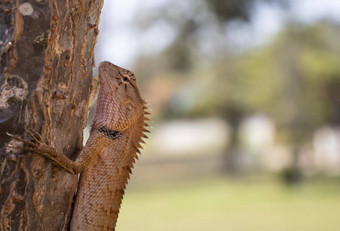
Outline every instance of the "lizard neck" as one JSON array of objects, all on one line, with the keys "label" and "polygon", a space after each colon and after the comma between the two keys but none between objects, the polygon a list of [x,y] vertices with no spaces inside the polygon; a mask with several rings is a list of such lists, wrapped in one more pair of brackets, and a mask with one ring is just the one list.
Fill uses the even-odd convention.
[{"label": "lizard neck", "polygon": [[112,90],[107,87],[104,84],[99,91],[96,109],[92,127],[91,131],[104,127],[109,130],[118,131],[124,131],[128,128],[133,127],[134,123],[138,122],[140,117],[144,118],[144,113],[143,109],[144,101],[140,101],[139,99],[134,103],[135,107],[129,111],[127,108],[131,99],[126,99],[118,94],[112,94]]},{"label": "lizard neck", "polygon": [[114,124],[114,113],[116,113],[118,106],[115,102],[114,95],[110,94],[108,89],[102,86],[101,87],[99,91],[95,113],[95,114],[91,130],[91,133],[96,130],[101,129],[99,128],[104,127],[109,130],[118,130],[113,128]]}]

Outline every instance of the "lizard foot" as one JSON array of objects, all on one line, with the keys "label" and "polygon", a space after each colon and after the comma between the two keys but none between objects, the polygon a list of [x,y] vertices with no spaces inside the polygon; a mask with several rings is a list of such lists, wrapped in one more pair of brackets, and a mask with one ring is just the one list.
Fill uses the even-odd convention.
[{"label": "lizard foot", "polygon": [[[24,146],[19,148],[23,150],[24,151],[34,151],[44,142],[41,142],[42,138],[40,134],[37,133],[32,130],[30,130],[29,133],[30,136],[32,141],[29,141],[22,138],[18,136],[11,134],[7,132],[6,133],[8,136],[23,143],[24,145]],[[17,148],[10,144],[8,144],[8,147],[13,148]]]}]

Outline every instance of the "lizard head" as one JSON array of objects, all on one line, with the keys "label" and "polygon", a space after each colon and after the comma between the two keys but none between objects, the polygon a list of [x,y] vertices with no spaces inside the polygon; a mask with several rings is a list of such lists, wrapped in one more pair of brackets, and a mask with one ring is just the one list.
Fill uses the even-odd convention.
[{"label": "lizard head", "polygon": [[96,110],[93,127],[92,129],[103,127],[116,131],[123,131],[129,128],[136,122],[138,118],[143,117],[144,107],[145,102],[141,97],[136,84],[136,79],[133,73],[127,70],[110,63],[111,62],[101,62],[99,69],[100,86]]}]

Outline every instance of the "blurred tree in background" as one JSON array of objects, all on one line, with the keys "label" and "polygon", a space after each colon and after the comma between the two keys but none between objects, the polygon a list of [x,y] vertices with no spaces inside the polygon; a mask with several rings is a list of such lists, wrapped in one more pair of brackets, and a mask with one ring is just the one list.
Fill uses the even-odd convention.
[{"label": "blurred tree in background", "polygon": [[156,61],[153,69],[149,67],[148,73],[155,73],[155,69],[162,70],[185,72],[194,69],[193,65],[199,64],[202,60],[210,62],[225,56],[231,51],[225,38],[229,31],[227,25],[231,22],[238,21],[241,23],[246,23],[250,21],[255,8],[258,3],[265,3],[288,9],[290,0],[267,0],[263,1],[249,0],[232,0],[228,1],[220,0],[202,0],[200,1],[173,1],[165,2],[163,6],[156,11],[148,12],[137,16],[136,20],[141,30],[145,30],[157,24],[162,23],[175,30],[175,35],[170,45],[163,51],[159,54],[141,57],[138,64],[142,69],[144,63],[152,59],[158,60]]},{"label": "blurred tree in background", "polygon": [[[140,72],[149,77],[150,82],[155,78],[162,78],[164,83],[158,82],[158,88],[165,89],[164,85],[174,86],[168,88],[169,96],[159,104],[163,109],[162,114],[158,114],[158,118],[174,118],[216,116],[224,118],[230,124],[231,136],[226,157],[226,170],[237,171],[240,142],[238,136],[239,127],[245,117],[258,113],[265,113],[273,119],[278,129],[279,141],[291,147],[293,158],[291,169],[287,170],[286,179],[294,181],[300,179],[299,162],[299,155],[301,147],[307,142],[311,140],[314,132],[323,125],[339,125],[340,119],[340,43],[338,39],[340,35],[339,25],[329,21],[323,21],[310,25],[291,20],[286,22],[282,30],[273,41],[259,46],[250,46],[246,49],[238,50],[230,46],[226,38],[226,34],[234,32],[228,28],[229,22],[247,23],[251,21],[254,8],[260,1],[246,0],[238,1],[207,0],[193,3],[171,2],[161,11],[147,18],[141,17],[140,24],[141,28],[145,28],[160,20],[170,24],[177,31],[171,44],[159,54],[140,57],[137,66]],[[289,1],[269,1],[265,4],[274,4],[285,10],[289,10]],[[182,86],[175,90],[175,86]]]},{"label": "blurred tree in background", "polygon": [[340,43],[335,39],[340,33],[339,26],[328,22],[321,22],[311,26],[307,26],[295,22],[291,22],[286,25],[285,30],[280,33],[273,43],[264,48],[256,54],[253,54],[246,58],[245,65],[239,72],[246,71],[245,77],[249,80],[266,85],[267,86],[260,86],[252,81],[248,90],[249,106],[261,111],[268,113],[275,120],[282,141],[289,145],[292,149],[293,155],[293,162],[291,171],[287,173],[288,180],[297,180],[300,176],[298,165],[300,150],[303,144],[312,139],[314,132],[323,125],[335,125],[339,123],[340,75],[340,69],[338,63],[340,59],[339,47]]}]

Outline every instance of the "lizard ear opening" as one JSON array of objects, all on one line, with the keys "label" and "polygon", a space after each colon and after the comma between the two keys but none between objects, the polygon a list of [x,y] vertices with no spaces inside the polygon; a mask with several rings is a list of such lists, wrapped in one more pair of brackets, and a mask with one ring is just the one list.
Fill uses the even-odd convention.
[{"label": "lizard ear opening", "polygon": [[134,107],[133,106],[131,103],[127,103],[126,107],[127,111],[132,111]]}]

